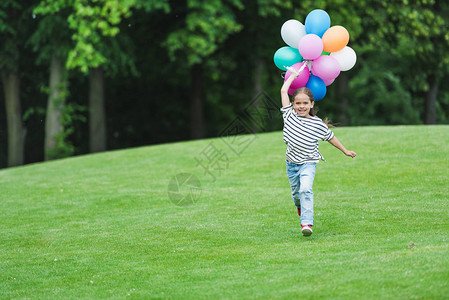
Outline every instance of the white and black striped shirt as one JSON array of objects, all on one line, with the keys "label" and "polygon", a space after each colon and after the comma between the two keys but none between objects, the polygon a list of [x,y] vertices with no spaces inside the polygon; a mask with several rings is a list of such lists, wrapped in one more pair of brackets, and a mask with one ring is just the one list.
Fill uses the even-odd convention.
[{"label": "white and black striped shirt", "polygon": [[280,109],[283,115],[284,124],[283,133],[283,139],[287,146],[286,155],[288,159],[297,164],[302,164],[308,162],[319,162],[320,157],[323,161],[324,159],[318,149],[318,141],[320,140],[327,141],[333,138],[334,134],[320,118],[316,116],[309,118],[299,116],[291,105]]}]

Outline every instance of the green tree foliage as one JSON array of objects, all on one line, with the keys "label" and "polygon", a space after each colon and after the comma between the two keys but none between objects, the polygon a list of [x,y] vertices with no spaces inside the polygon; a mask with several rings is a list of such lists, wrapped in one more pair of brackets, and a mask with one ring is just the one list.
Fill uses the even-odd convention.
[{"label": "green tree foliage", "polygon": [[243,4],[237,0],[229,1],[230,5],[220,0],[209,1],[193,0],[188,0],[186,10],[185,23],[179,28],[169,34],[166,42],[166,46],[173,59],[176,54],[182,53],[189,65],[200,63],[207,57],[214,53],[220,45],[228,36],[241,30],[242,26],[236,22],[233,8],[243,9]]},{"label": "green tree foliage", "polygon": [[97,46],[102,43],[103,37],[114,37],[120,32],[119,25],[122,19],[132,16],[132,9],[144,9],[148,11],[154,9],[163,9],[168,10],[168,5],[166,1],[154,1],[132,0],[123,1],[117,0],[92,1],[84,0],[72,0],[68,1],[60,0],[43,0],[34,12],[45,15],[50,15],[68,9],[70,12],[67,19],[69,28],[73,31],[72,38],[75,44],[68,53],[67,66],[69,69],[74,68],[80,68],[81,71],[87,72],[90,67],[97,67],[104,64],[108,60]]},{"label": "green tree foliage", "polygon": [[[441,1],[425,0],[408,1],[383,1],[367,1],[368,8],[359,13],[363,18],[365,31],[360,49],[369,59],[368,64],[373,65],[377,63],[383,65],[386,73],[389,72],[398,78],[397,83],[411,96],[414,109],[418,111],[422,122],[429,123],[436,123],[436,108],[439,104],[437,95],[443,78],[449,73],[449,59],[447,55],[449,51],[449,37],[448,33],[449,25],[449,7],[447,3]],[[416,122],[414,113],[408,122]],[[411,105],[406,101],[403,105]]]}]

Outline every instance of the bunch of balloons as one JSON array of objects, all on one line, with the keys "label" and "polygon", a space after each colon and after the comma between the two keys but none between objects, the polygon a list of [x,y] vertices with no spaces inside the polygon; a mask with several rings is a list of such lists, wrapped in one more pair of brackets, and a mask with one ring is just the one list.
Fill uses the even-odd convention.
[{"label": "bunch of balloons", "polygon": [[326,87],[333,83],[340,73],[340,72],[349,70],[356,64],[356,53],[352,48],[347,46],[349,39],[349,32],[343,27],[338,25],[330,27],[331,21],[327,12],[320,9],[315,9],[308,14],[305,20],[305,25],[298,21],[293,19],[287,21],[282,25],[281,32],[282,39],[288,46],[282,47],[275,52],[274,57],[274,63],[280,69],[286,71],[284,82],[292,73],[286,69],[290,67],[298,70],[305,64],[304,70],[300,74],[291,84],[289,92],[290,96],[298,88],[306,86],[312,91],[315,101],[321,100],[325,96],[327,89]]}]

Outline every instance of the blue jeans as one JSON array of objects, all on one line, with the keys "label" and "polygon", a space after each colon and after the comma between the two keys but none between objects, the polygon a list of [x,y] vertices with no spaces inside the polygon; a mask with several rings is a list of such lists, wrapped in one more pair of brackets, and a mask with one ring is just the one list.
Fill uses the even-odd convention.
[{"label": "blue jeans", "polygon": [[295,164],[286,160],[287,177],[288,176],[292,192],[292,196],[294,203],[297,207],[301,209],[301,225],[313,225],[313,192],[312,188],[315,175],[316,167],[316,163]]}]

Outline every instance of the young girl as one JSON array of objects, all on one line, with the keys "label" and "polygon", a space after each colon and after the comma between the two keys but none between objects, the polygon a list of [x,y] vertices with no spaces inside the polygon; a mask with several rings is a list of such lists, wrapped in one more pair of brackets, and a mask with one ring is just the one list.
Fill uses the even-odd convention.
[{"label": "young girl", "polygon": [[313,110],[314,104],[313,94],[309,89],[304,87],[296,90],[293,94],[291,104],[289,98],[288,91],[293,80],[299,75],[299,71],[293,69],[289,69],[292,74],[284,83],[281,89],[282,106],[281,111],[283,115],[284,124],[283,133],[283,140],[287,144],[286,159],[286,165],[287,173],[292,192],[292,197],[297,208],[298,213],[301,219],[302,234],[309,237],[312,233],[313,219],[313,192],[312,188],[315,174],[316,166],[320,159],[325,160],[318,150],[318,140],[327,141],[340,150],[346,155],[354,158],[357,154],[352,151],[348,151],[338,140],[323,121],[315,115]]}]

